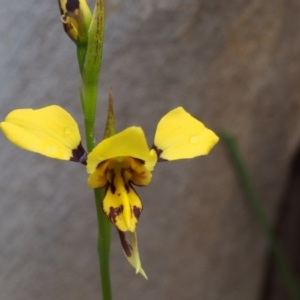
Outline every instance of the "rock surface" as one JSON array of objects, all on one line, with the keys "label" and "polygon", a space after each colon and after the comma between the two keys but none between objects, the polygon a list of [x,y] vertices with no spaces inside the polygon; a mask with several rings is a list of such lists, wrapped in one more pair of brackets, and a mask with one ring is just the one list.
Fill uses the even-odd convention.
[{"label": "rock surface", "polygon": [[[132,124],[142,126],[148,135],[150,145],[157,122],[161,116],[174,107],[181,105],[211,128],[217,131],[223,128],[230,130],[238,139],[270,220],[274,220],[283,189],[290,161],[298,146],[300,135],[300,67],[300,37],[299,28],[300,6],[297,1],[267,0],[216,1],[212,0],[108,0],[107,5],[107,18],[104,54],[99,97],[97,129],[99,140],[103,133],[109,88],[113,87],[118,131]],[[240,188],[221,142],[209,156],[194,160],[161,164],[156,168],[151,186],[138,190],[145,206],[138,228],[141,259],[150,281],[136,275],[123,256],[116,233],[113,231],[111,266],[114,298],[120,300],[132,299],[157,300],[169,299],[252,300],[259,298],[265,268],[267,248],[265,239]],[[0,282],[1,300],[21,299],[25,300],[100,299],[99,275],[96,248],[97,224],[92,192],[87,188],[85,170],[76,164],[51,160],[16,148],[1,136],[0,175]],[[56,1],[10,0],[0,9],[0,88],[1,92],[0,115],[2,120],[11,109],[22,107],[40,107],[56,103],[67,109],[84,128],[78,94],[79,79],[75,47],[63,32]]]}]

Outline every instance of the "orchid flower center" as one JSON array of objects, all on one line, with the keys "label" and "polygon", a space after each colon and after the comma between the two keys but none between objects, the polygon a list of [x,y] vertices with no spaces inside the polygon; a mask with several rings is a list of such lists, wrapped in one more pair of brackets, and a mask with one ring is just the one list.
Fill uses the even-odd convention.
[{"label": "orchid flower center", "polygon": [[103,203],[103,207],[104,211],[110,220],[122,231],[129,231],[134,232],[142,209],[142,204],[138,196],[133,187],[133,185],[144,186],[150,183],[152,175],[149,170],[145,167],[143,161],[130,157],[117,157],[106,161],[97,168],[102,174],[101,178],[105,177],[106,185],[106,194]]}]

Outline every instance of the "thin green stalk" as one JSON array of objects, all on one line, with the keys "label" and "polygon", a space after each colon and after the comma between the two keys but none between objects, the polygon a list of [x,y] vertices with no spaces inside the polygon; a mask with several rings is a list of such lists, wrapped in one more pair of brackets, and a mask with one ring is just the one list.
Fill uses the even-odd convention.
[{"label": "thin green stalk", "polygon": [[289,264],[284,252],[273,231],[271,226],[268,221],[259,197],[248,169],[240,151],[237,143],[234,137],[226,131],[221,131],[220,136],[225,145],[234,168],[243,189],[257,219],[266,237],[280,272],[286,285],[288,291],[293,300],[300,300],[300,291],[298,283]]},{"label": "thin green stalk", "polygon": [[[61,19],[66,33],[75,43],[77,47],[77,55],[79,67],[83,85],[79,91],[81,103],[84,115],[87,149],[89,153],[93,150],[95,137],[94,130],[94,126],[96,115],[98,88],[102,57],[104,38],[105,16],[105,0],[96,0],[94,10],[92,14],[85,0],[73,1],[58,0],[61,13]],[[101,188],[94,191],[97,212],[98,224],[98,249],[102,287],[103,300],[112,300],[111,289],[109,264],[110,242],[110,224],[103,212],[102,207],[102,203],[104,196],[104,192]],[[114,123],[111,122],[112,126],[107,132],[114,132]]]},{"label": "thin green stalk", "polygon": [[[97,246],[100,268],[100,273],[102,292],[102,300],[111,300],[112,298],[109,261],[110,255],[111,226],[107,218],[104,214],[102,207],[102,203],[104,196],[104,189],[94,189],[94,195],[97,214],[98,229],[98,233]],[[88,151],[89,153],[94,147],[94,131],[93,124],[85,122],[86,134],[86,139]],[[90,132],[93,135],[89,135]]]},{"label": "thin green stalk", "polygon": [[86,138],[87,142],[87,146],[89,153],[94,147],[94,141],[95,139],[94,128],[96,111],[95,112],[90,108],[94,106],[94,103],[95,103],[95,107],[94,109],[96,110],[96,102],[93,103],[92,102],[93,105],[86,104],[92,99],[97,99],[98,91],[98,83],[93,85],[88,85],[84,84],[85,98],[84,110],[84,114],[85,120],[84,119],[85,124]]},{"label": "thin green stalk", "polygon": [[85,44],[81,44],[83,45],[77,45],[77,56],[80,72],[81,76],[83,72],[83,69],[84,61],[87,49],[87,45]]},{"label": "thin green stalk", "polygon": [[95,189],[94,192],[96,207],[97,211],[98,227],[98,251],[100,263],[100,272],[102,284],[102,290],[103,300],[111,300],[112,296],[110,279],[109,256],[110,252],[111,224],[107,218],[104,214],[102,207],[102,203],[104,195],[104,189]]},{"label": "thin green stalk", "polygon": [[[104,196],[104,189],[94,189],[94,194],[97,214],[98,228],[98,238],[97,245],[100,267],[100,271],[102,287],[102,294],[103,300],[111,300],[112,298],[110,275],[109,261],[110,251],[111,229],[111,225],[107,218],[104,214],[102,207],[102,203]],[[92,150],[94,146],[94,136],[89,136],[87,132],[93,132],[93,128],[90,127],[92,123],[86,123],[86,140],[88,148],[88,153]]]},{"label": "thin green stalk", "polygon": [[[94,147],[94,142],[95,138],[94,131],[94,126],[96,114],[98,90],[99,79],[102,59],[104,32],[105,19],[104,10],[104,0],[96,0],[95,6],[91,23],[88,32],[88,42],[87,47],[77,48],[78,61],[83,83],[83,88],[80,92],[80,96],[84,114],[85,122],[86,139],[88,152],[91,152]],[[103,214],[102,203],[104,196],[104,189],[96,189],[94,192],[98,223],[98,251],[100,266],[100,271],[102,286],[102,292],[103,300],[111,300],[112,298],[110,278],[109,259],[110,250],[111,226],[106,216]]]}]

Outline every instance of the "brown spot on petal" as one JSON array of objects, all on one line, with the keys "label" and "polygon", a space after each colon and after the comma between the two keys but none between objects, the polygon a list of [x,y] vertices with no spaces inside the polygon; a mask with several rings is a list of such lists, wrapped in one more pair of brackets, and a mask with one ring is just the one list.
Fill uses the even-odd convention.
[{"label": "brown spot on petal", "polygon": [[115,195],[116,189],[116,188],[114,184],[112,182],[110,185],[110,189],[113,195],[114,193]]},{"label": "brown spot on petal", "polygon": [[115,224],[116,222],[117,215],[118,217],[123,211],[123,205],[120,206],[115,208],[111,206],[110,209],[109,214],[108,212],[108,217],[111,221],[112,222]]},{"label": "brown spot on petal", "polygon": [[133,213],[136,218],[139,219],[139,217],[141,213],[141,208],[137,207],[138,206],[133,206]]}]

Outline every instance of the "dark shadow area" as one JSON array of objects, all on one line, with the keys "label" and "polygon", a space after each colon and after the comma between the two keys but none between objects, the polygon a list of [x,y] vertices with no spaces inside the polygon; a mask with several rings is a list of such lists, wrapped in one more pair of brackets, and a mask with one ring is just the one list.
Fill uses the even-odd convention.
[{"label": "dark shadow area", "polygon": [[[283,249],[287,257],[296,277],[300,278],[300,233],[299,235],[300,227],[300,146],[299,146],[290,166],[290,173],[282,199],[277,221],[275,227],[275,231],[279,239]],[[287,300],[292,299],[288,292],[283,279],[275,262],[271,253],[270,253],[267,265],[261,300]]]}]

